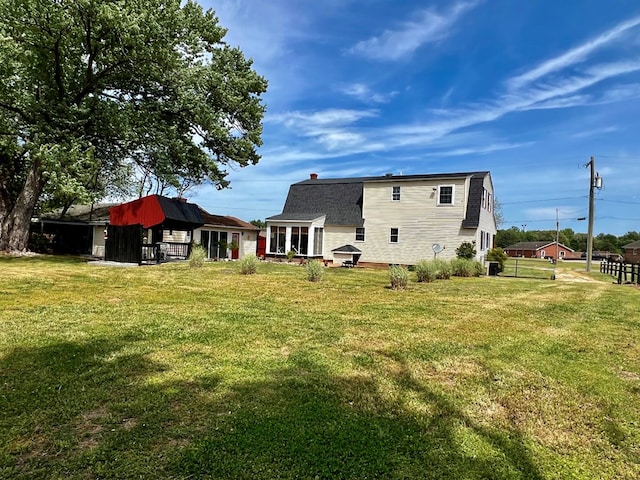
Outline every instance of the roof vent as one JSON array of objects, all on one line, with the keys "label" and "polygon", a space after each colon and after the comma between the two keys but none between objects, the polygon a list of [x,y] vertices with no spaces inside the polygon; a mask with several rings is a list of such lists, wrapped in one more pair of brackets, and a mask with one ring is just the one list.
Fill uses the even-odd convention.
[{"label": "roof vent", "polygon": [[310,175],[310,179],[313,180],[314,180],[318,178],[318,174],[316,173],[311,173]]},{"label": "roof vent", "polygon": [[386,172],[385,177],[392,177],[393,175],[393,173],[387,173]]}]

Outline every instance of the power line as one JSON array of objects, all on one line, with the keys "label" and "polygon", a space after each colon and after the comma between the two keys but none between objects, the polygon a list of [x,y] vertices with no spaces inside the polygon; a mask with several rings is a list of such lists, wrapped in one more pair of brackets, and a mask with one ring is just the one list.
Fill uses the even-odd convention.
[{"label": "power line", "polygon": [[616,200],[600,199],[596,199],[596,200],[604,202],[615,203],[627,204],[636,205],[640,205],[640,202],[636,202],[624,201]]},{"label": "power line", "polygon": [[587,198],[587,196],[583,195],[579,196],[571,197],[565,197],[545,199],[540,199],[524,201],[514,202],[500,202],[501,205],[510,205],[519,204],[536,203],[550,201],[555,201],[575,199],[583,198]]}]

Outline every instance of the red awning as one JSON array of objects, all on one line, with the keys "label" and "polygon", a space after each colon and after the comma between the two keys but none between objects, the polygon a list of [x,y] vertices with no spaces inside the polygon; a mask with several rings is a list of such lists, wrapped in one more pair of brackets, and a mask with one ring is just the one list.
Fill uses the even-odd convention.
[{"label": "red awning", "polygon": [[204,222],[198,206],[179,199],[172,199],[158,195],[152,195],[113,207],[109,210],[110,218],[110,224],[116,226],[124,226],[140,224],[145,228],[160,226],[171,229],[182,230],[189,230],[203,226]]}]

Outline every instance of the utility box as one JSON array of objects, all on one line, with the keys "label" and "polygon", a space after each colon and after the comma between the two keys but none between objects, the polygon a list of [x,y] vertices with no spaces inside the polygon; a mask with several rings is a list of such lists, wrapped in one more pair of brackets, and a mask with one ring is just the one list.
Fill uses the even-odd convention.
[{"label": "utility box", "polygon": [[491,276],[497,276],[499,272],[499,263],[497,262],[488,262],[488,275]]}]

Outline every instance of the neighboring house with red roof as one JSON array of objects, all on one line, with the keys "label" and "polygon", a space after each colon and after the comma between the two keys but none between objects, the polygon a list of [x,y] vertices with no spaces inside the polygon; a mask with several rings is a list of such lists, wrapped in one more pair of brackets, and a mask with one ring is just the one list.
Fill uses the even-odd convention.
[{"label": "neighboring house with red roof", "polygon": [[507,255],[511,257],[540,258],[546,258],[551,257],[557,259],[568,258],[575,252],[572,249],[560,243],[545,241],[540,241],[538,242],[519,242],[508,247],[504,250]]},{"label": "neighboring house with red roof", "polygon": [[337,264],[352,260],[363,263],[412,265],[423,259],[434,259],[434,247],[440,258],[454,258],[456,249],[464,242],[474,242],[478,260],[482,260],[493,245],[496,228],[494,213],[494,192],[490,173],[486,171],[448,174],[388,175],[373,177],[321,179],[314,173],[309,179],[291,185],[281,214],[267,218],[267,256],[279,257],[293,250],[298,258],[317,258]]}]

